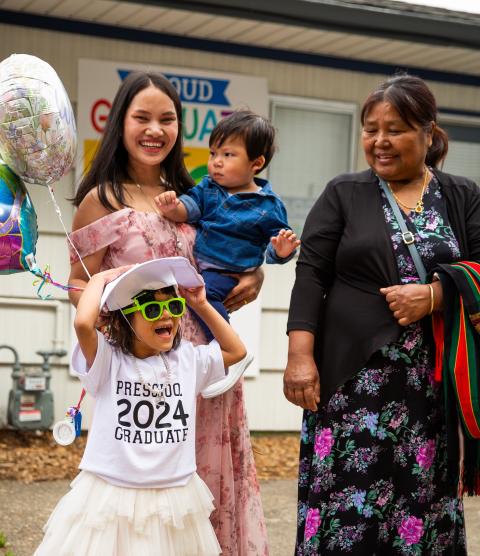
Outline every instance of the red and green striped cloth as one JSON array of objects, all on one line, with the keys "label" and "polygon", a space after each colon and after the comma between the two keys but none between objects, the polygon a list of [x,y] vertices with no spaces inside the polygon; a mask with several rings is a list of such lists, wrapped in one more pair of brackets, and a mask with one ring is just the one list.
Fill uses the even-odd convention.
[{"label": "red and green striped cloth", "polygon": [[[465,467],[464,474],[465,490],[471,494],[480,494],[480,418],[480,264],[469,261],[463,261],[458,263],[441,265],[436,269],[443,288],[443,312],[435,312],[433,318],[433,329],[436,347],[435,379],[443,382],[447,423],[451,433],[455,430],[458,414],[461,424],[464,437]],[[458,436],[450,434],[450,443],[458,442]]]}]

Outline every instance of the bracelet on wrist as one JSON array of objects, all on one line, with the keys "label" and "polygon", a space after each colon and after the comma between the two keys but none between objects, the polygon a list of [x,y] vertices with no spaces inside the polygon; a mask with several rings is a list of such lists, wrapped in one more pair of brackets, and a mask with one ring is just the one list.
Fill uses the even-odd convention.
[{"label": "bracelet on wrist", "polygon": [[431,284],[427,284],[429,288],[430,292],[430,309],[428,314],[430,315],[433,313],[434,307],[434,292],[433,287]]}]

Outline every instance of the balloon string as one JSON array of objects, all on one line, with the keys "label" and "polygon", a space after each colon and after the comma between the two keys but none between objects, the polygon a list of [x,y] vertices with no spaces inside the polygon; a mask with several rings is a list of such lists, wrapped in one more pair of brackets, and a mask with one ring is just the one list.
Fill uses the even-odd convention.
[{"label": "balloon string", "polygon": [[38,297],[42,299],[50,299],[52,295],[48,294],[45,296],[40,293],[42,289],[45,284],[50,284],[61,289],[65,291],[81,291],[84,289],[78,287],[67,284],[68,285],[63,285],[53,280],[49,270],[49,265],[47,264],[43,272],[41,270],[36,264],[34,266],[29,260],[29,265],[30,271],[40,279],[33,282],[33,286],[40,284],[38,288],[37,293]]},{"label": "balloon string", "polygon": [[86,393],[86,391],[83,387],[80,398],[76,406],[75,407],[78,411],[80,408],[80,406]]},{"label": "balloon string", "polygon": [[85,272],[89,279],[91,279],[91,275],[88,270],[83,261],[81,256],[76,247],[72,241],[64,223],[61,212],[60,208],[57,202],[51,185],[47,185],[54,207],[55,211],[57,214],[66,235],[67,239],[72,247],[78,258]]}]

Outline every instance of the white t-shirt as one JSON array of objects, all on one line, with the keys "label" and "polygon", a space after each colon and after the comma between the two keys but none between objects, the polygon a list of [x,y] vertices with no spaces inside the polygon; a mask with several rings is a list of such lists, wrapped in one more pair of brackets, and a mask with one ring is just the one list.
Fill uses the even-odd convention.
[{"label": "white t-shirt", "polygon": [[[165,402],[159,401],[158,396],[149,392],[141,382],[131,356],[112,346],[98,332],[98,348],[94,363],[89,370],[78,343],[72,357],[72,366],[85,388],[96,400],[94,413],[85,451],[79,468],[96,474],[114,485],[138,488],[183,486],[196,470],[195,451],[195,424],[196,396],[201,390],[225,376],[223,360],[219,344],[214,340],[208,345],[194,346],[189,342],[182,340],[178,348],[166,354],[171,372],[171,383],[164,386]],[[154,356],[135,360],[146,382],[161,389],[167,374],[161,356]]]}]

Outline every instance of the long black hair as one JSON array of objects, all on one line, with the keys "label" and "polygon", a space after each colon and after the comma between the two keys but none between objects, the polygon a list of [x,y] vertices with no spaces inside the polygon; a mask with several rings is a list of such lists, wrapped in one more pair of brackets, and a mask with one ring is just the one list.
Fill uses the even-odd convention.
[{"label": "long black hair", "polygon": [[195,184],[187,170],[184,163],[182,132],[182,109],[180,100],[175,88],[163,75],[153,72],[133,72],[126,77],[118,90],[113,102],[106,124],[104,134],[90,168],[82,180],[72,201],[77,208],[86,195],[94,188],[98,188],[99,199],[103,206],[110,210],[116,210],[109,200],[106,192],[111,192],[116,200],[121,205],[126,205],[123,187],[123,183],[131,179],[128,173],[128,154],[123,142],[123,128],[126,113],[134,97],[143,90],[152,85],[168,96],[174,104],[178,123],[178,137],[171,151],[162,163],[163,177],[166,183],[166,187],[175,191],[180,194],[185,192]]},{"label": "long black hair", "polygon": [[[362,126],[372,108],[379,102],[388,102],[394,107],[404,122],[412,128],[417,125],[427,132],[432,132],[432,144],[427,153],[425,163],[429,166],[437,167],[446,157],[448,150],[448,137],[446,133],[437,123],[437,105],[434,95],[425,82],[421,78],[404,73],[398,73],[382,83],[369,95],[363,106],[361,114],[361,120]],[[432,121],[434,125],[432,131]]]}]

